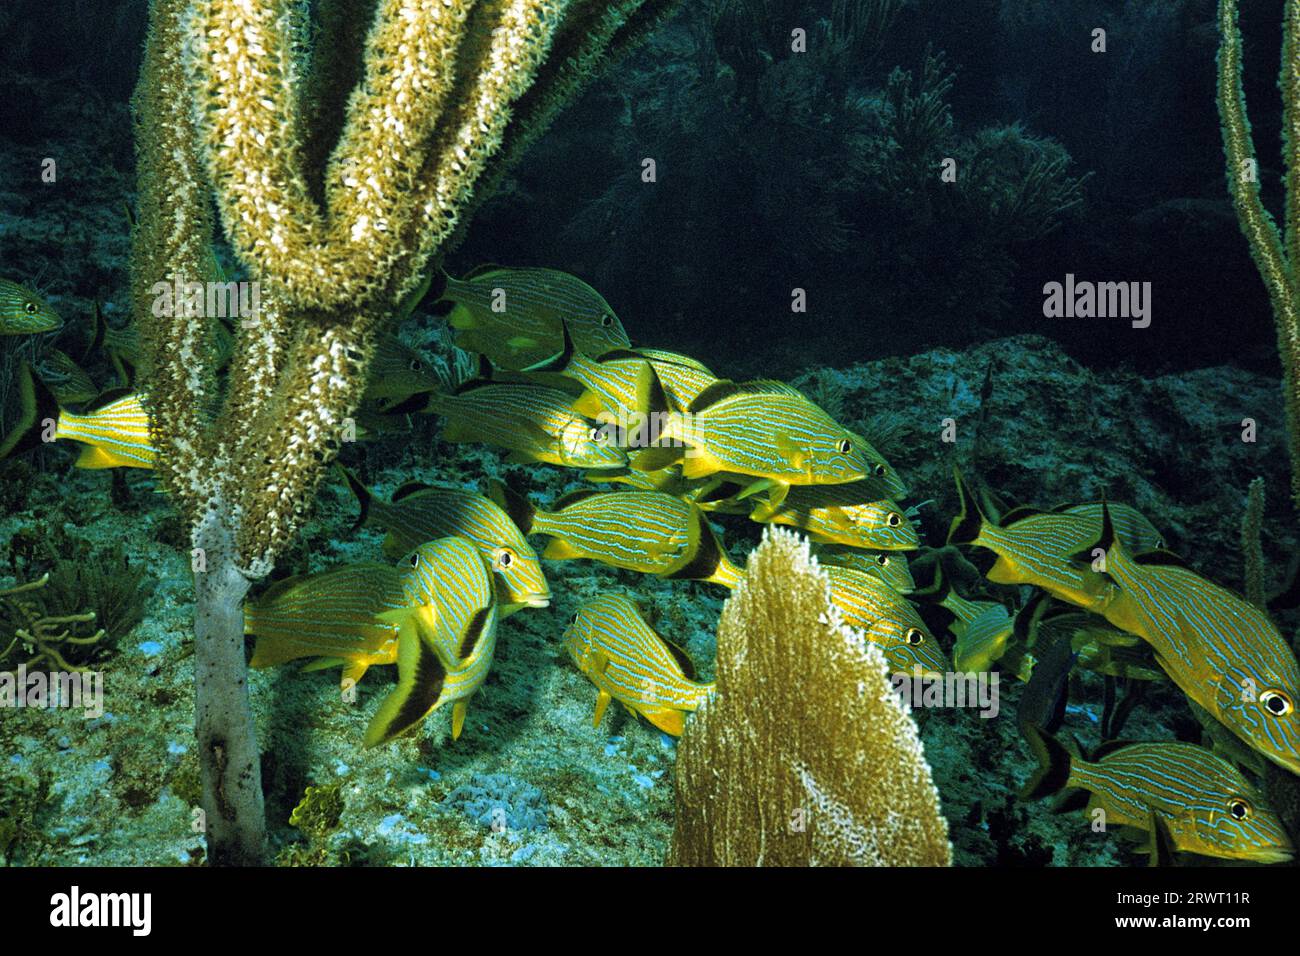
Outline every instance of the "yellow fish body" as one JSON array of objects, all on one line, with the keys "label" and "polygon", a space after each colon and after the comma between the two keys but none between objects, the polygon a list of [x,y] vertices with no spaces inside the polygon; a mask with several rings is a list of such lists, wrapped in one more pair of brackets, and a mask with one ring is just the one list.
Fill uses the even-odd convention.
[{"label": "yellow fish body", "polygon": [[257,668],[268,667],[307,657],[322,658],[321,665],[342,664],[344,681],[358,682],[370,666],[396,663],[398,650],[398,626],[381,620],[381,614],[403,608],[405,596],[402,571],[389,564],[360,563],[284,579],[244,606],[245,632],[258,637],[250,666]]},{"label": "yellow fish body", "polygon": [[18,378],[21,412],[15,428],[0,443],[0,459],[57,440],[76,441],[84,446],[74,464],[79,468],[96,469],[123,467],[150,469],[155,468],[156,452],[150,439],[148,418],[138,395],[122,389],[105,392],[81,414],[61,409],[56,398],[24,363],[19,369]]},{"label": "yellow fish body", "polygon": [[447,394],[431,394],[427,408],[447,419],[442,437],[449,442],[485,442],[511,451],[513,460],[591,469],[621,468],[627,465],[627,455],[612,443],[600,425],[575,411],[572,395],[542,385],[474,380]]},{"label": "yellow fish body", "polygon": [[512,268],[488,264],[475,269],[461,279],[448,277],[439,301],[447,310],[448,325],[457,330],[457,346],[488,356],[495,365],[516,372],[549,358],[562,349],[562,319],[568,323],[576,346],[587,356],[597,357],[612,349],[629,347],[630,341],[615,312],[598,292],[577,277],[551,268]]},{"label": "yellow fish body", "polygon": [[845,623],[862,630],[869,641],[879,646],[894,671],[913,675],[918,669],[922,675],[942,675],[952,670],[942,649],[910,602],[878,578],[864,572],[826,564],[823,568],[830,581],[832,601],[841,612]]},{"label": "yellow fish body", "polygon": [[701,393],[685,411],[670,409],[660,383],[651,393],[651,414],[664,416],[665,426],[661,431],[662,456],[644,456],[637,461],[642,470],[656,470],[679,458],[684,478],[704,478],[721,473],[759,479],[746,493],[768,485],[777,488],[777,498],[792,485],[840,484],[865,479],[872,473],[872,464],[863,451],[860,439],[791,387],[776,389],[768,382],[739,384],[721,380]]},{"label": "yellow fish body", "polygon": [[852,482],[847,484],[802,486],[791,488],[778,505],[769,499],[757,501],[749,517],[756,522],[782,524],[803,530],[814,542],[840,544],[880,551],[914,550],[920,546],[919,535],[900,507],[888,499],[873,499],[874,486],[866,482]]},{"label": "yellow fish body", "polygon": [[833,565],[852,569],[877,577],[898,593],[905,595],[910,594],[917,588],[906,557],[902,554],[893,552],[868,552],[842,547],[823,549],[818,554],[819,562],[824,565]]},{"label": "yellow fish body", "polygon": [[499,506],[486,496],[465,489],[425,486],[410,482],[398,489],[390,502],[378,501],[355,475],[344,469],[343,474],[360,507],[358,525],[370,519],[388,532],[383,545],[384,554],[395,560],[409,554],[424,542],[457,535],[472,541],[497,578],[499,612],[503,617],[525,607],[543,608],[549,605],[551,593],[538,557],[522,533]]},{"label": "yellow fish body", "polygon": [[743,573],[730,560],[703,513],[692,503],[658,491],[579,491],[562,497],[551,512],[541,511],[498,481],[493,481],[489,494],[524,532],[550,535],[551,539],[541,557],[553,560],[587,558],[617,567],[668,578],[700,580],[735,587]]},{"label": "yellow fish body", "polygon": [[684,651],[664,639],[644,619],[634,602],[625,596],[610,594],[590,600],[579,609],[563,640],[571,659],[599,690],[592,726],[598,726],[611,698],[671,736],[682,736],[685,714],[693,711],[713,692],[714,684],[693,681],[693,669]]},{"label": "yellow fish body", "polygon": [[497,617],[494,586],[487,566],[473,542],[459,537],[448,537],[419,546],[409,557],[403,578],[403,608],[380,614],[381,620],[398,626],[398,686],[383,700],[366,731],[365,745],[370,748],[413,730],[432,712],[451,703],[453,740],[460,738],[468,701],[482,685],[491,666],[495,652]]},{"label": "yellow fish body", "polygon": [[1027,737],[1041,764],[1023,791],[1026,797],[1040,797],[1071,788],[1089,792],[1088,811],[1104,810],[1107,826],[1130,826],[1151,832],[1153,814],[1163,821],[1177,850],[1206,856],[1268,864],[1288,861],[1294,857],[1294,847],[1279,817],[1256,790],[1234,766],[1205,748],[1185,743],[1116,743],[1099,751],[1091,762],[1071,755],[1061,744],[1035,728],[1026,728]]},{"label": "yellow fish body", "polygon": [[1300,775],[1300,715],[1295,707],[1300,697],[1300,663],[1265,611],[1192,571],[1165,551],[1131,558],[1117,537],[1107,509],[1103,508],[1102,533],[1091,545],[1080,550],[1081,564],[1099,549],[1104,555],[1104,576],[1110,583],[1105,602],[1097,609],[1112,625],[1144,638],[1155,651],[1157,661],[1182,692],[1213,715],[1245,743],[1280,766]]},{"label": "yellow fish body", "polygon": [[6,279],[0,279],[0,335],[20,335],[57,331],[63,327],[63,319],[38,293],[26,286]]}]

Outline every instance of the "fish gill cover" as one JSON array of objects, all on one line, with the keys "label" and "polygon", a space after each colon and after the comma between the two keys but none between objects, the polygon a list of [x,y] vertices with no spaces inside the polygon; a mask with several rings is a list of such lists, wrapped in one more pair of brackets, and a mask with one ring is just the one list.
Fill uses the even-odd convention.
[{"label": "fish gill cover", "polygon": [[1296,60],[1278,55],[1300,43],[1294,0],[1067,0],[1045,3],[926,0],[248,0],[11,1],[0,7],[0,780],[0,862],[10,865],[624,865],[841,862],[1001,867],[1290,862],[1300,830],[1296,496],[1300,496],[1300,180],[1282,146],[1300,115]]}]

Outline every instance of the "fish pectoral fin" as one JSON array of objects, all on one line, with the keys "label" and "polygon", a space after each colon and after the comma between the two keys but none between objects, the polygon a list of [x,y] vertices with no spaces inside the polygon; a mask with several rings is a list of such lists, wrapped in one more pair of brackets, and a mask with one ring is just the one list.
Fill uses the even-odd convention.
[{"label": "fish pectoral fin", "polygon": [[452,713],[452,736],[453,740],[458,740],[463,728],[467,710],[467,706],[466,702],[462,700],[458,700],[453,704]]},{"label": "fish pectoral fin", "polygon": [[605,714],[612,697],[607,691],[599,690],[592,723],[593,728],[598,727]]},{"label": "fish pectoral fin", "polygon": [[649,708],[642,711],[642,715],[655,727],[672,736],[679,737],[683,734],[685,717],[683,712],[667,708]]},{"label": "fish pectoral fin", "polygon": [[583,557],[582,553],[565,539],[557,537],[552,537],[543,552],[542,557],[549,560],[569,560]]},{"label": "fish pectoral fin", "polygon": [[355,687],[360,681],[369,668],[369,664],[356,661],[344,661],[340,677],[340,686],[345,689],[350,686]]},{"label": "fish pectoral fin", "polygon": [[86,469],[108,469],[119,467],[123,464],[122,460],[101,448],[97,446],[88,445],[83,447],[78,457],[74,463],[75,467]]},{"label": "fish pectoral fin", "polygon": [[[724,469],[713,457],[698,447],[694,447],[685,450],[681,457],[682,476],[689,480],[708,477]],[[639,458],[634,467],[641,468],[641,462]],[[657,469],[644,469],[648,470],[659,470]]]}]

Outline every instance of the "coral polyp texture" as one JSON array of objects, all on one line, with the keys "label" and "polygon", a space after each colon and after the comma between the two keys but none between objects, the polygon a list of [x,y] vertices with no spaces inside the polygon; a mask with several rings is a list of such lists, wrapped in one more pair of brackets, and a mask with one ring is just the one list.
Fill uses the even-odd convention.
[{"label": "coral polyp texture", "polygon": [[668,864],[681,866],[940,866],[952,863],[948,829],[915,722],[893,689],[883,654],[843,622],[831,599],[830,583],[801,537],[783,529],[771,529],[749,558],[746,575],[724,607],[718,629],[716,691],[694,714],[680,743],[676,768],[677,814]]}]

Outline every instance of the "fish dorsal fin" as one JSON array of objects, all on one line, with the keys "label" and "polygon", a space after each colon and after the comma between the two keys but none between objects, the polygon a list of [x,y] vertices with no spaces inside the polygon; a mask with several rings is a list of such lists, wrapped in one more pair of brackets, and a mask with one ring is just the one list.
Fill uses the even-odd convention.
[{"label": "fish dorsal fin", "polygon": [[1187,570],[1192,570],[1180,556],[1166,549],[1155,549],[1135,556],[1133,560],[1138,564],[1146,566],[1169,567],[1175,567]]},{"label": "fish dorsal fin", "polygon": [[505,271],[507,267],[494,263],[484,263],[474,267],[462,276],[460,281],[465,282],[476,280],[493,273],[501,271]]},{"label": "fish dorsal fin", "polygon": [[677,411],[663,386],[662,381],[652,363],[648,363],[649,369],[649,376],[646,386],[645,401],[647,418],[658,416],[666,416],[672,412]]},{"label": "fish dorsal fin", "polygon": [[999,526],[1003,528],[1008,528],[1018,522],[1031,517],[1048,513],[1034,507],[1022,505],[1012,509],[1002,516],[999,522]]},{"label": "fish dorsal fin", "polygon": [[82,414],[89,414],[119,400],[132,396],[133,392],[130,388],[122,387],[115,387],[103,391],[86,406]]},{"label": "fish dorsal fin", "polygon": [[404,483],[395,490],[391,497],[391,502],[394,504],[406,498],[423,491],[432,490],[433,486],[417,481],[412,480]]},{"label": "fish dorsal fin", "polygon": [[484,376],[483,362],[487,360],[480,354],[478,373],[465,381],[452,390],[451,394],[460,397],[486,387],[498,384],[491,379],[491,372]]},{"label": "fish dorsal fin", "polygon": [[584,488],[568,492],[558,498],[553,506],[554,512],[559,512],[570,506],[600,494],[605,493],[595,489]]},{"label": "fish dorsal fin", "polygon": [[708,386],[694,398],[687,411],[697,413],[727,398],[738,395],[782,395],[806,398],[798,389],[786,383],[769,379],[763,379],[740,383],[727,379],[718,379]]},{"label": "fish dorsal fin", "polygon": [[531,372],[564,373],[573,362],[577,351],[570,332],[567,319],[561,317],[562,345],[560,351],[553,356],[528,366],[523,371]]},{"label": "fish dorsal fin", "polygon": [[524,535],[530,533],[535,518],[535,509],[526,497],[508,486],[498,478],[492,478],[488,484],[488,497],[503,510]]},{"label": "fish dorsal fin", "polygon": [[696,673],[694,663],[683,648],[664,637],[652,628],[651,632],[672,656],[681,669],[685,677],[690,680],[695,680]]},{"label": "fish dorsal fin", "polygon": [[1112,740],[1104,741],[1095,748],[1090,755],[1090,761],[1096,763],[1113,754],[1121,750],[1134,745],[1136,741],[1121,739],[1114,739]]}]

